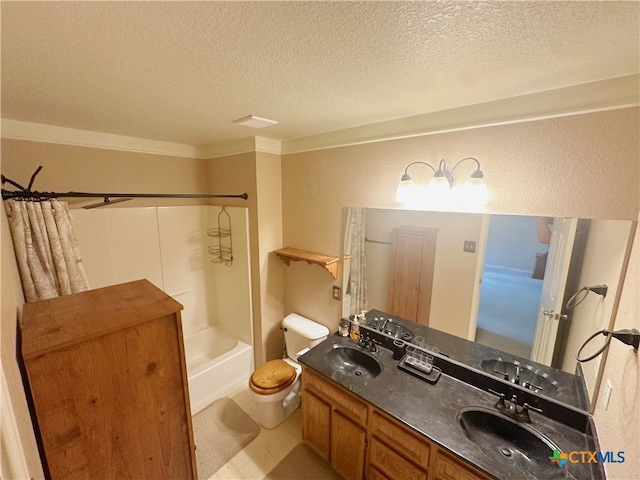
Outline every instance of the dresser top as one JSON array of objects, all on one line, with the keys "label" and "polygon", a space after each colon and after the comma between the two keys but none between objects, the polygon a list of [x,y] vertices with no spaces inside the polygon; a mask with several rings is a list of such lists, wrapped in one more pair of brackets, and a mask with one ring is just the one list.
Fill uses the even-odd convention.
[{"label": "dresser top", "polygon": [[157,318],[174,314],[182,310],[183,306],[147,280],[135,281],[25,304],[21,323],[22,345],[22,354],[25,359],[34,356],[39,355],[97,337],[109,334],[122,329]]}]

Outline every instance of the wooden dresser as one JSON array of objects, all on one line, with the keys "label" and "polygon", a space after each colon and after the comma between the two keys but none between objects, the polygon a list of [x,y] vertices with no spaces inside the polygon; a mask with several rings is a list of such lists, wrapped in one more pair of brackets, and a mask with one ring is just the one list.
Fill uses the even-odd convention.
[{"label": "wooden dresser", "polygon": [[22,341],[21,350],[35,412],[34,423],[39,437],[44,470],[51,479],[197,479],[180,312],[183,306],[145,280],[141,280],[37,302],[25,304],[21,328]]}]

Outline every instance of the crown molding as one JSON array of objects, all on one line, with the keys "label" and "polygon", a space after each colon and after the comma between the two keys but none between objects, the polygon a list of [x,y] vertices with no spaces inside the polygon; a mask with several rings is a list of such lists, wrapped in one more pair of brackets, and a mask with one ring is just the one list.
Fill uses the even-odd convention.
[{"label": "crown molding", "polygon": [[441,133],[532,121],[632,107],[640,105],[640,74],[626,76],[498,100],[330,132],[284,140],[278,140],[265,137],[247,137],[204,145],[192,145],[168,142],[6,119],[1,120],[1,134],[2,138],[172,156],[206,159],[251,152],[260,152],[276,154],[288,154]]},{"label": "crown molding", "polygon": [[1,138],[40,142],[67,145],[154,154],[192,158],[197,156],[198,148],[191,145],[160,141],[120,135],[41,124],[2,118],[1,123]]},{"label": "crown molding", "polygon": [[204,147],[199,148],[198,155],[199,158],[214,158],[251,152],[257,152],[281,154],[281,141],[264,137],[255,136],[257,137],[247,137],[221,142],[217,142]]},{"label": "crown molding", "polygon": [[640,75],[636,74],[605,80],[467,106],[346,129],[282,141],[282,154],[288,154],[419,136],[493,126],[539,120],[632,107],[640,105]]},{"label": "crown molding", "polygon": [[281,141],[265,137],[247,137],[201,146],[160,141],[64,127],[35,123],[3,118],[1,122],[1,138],[95,148],[191,158],[200,158],[205,159],[250,152],[259,152],[281,154]]}]

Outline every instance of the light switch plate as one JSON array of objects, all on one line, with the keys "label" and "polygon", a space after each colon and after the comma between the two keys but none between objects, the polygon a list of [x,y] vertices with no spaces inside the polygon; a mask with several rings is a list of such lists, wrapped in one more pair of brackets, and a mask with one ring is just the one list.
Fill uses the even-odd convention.
[{"label": "light switch plate", "polygon": [[336,300],[340,300],[341,298],[341,289],[339,286],[335,285],[332,288],[332,298]]},{"label": "light switch plate", "polygon": [[476,242],[474,241],[464,241],[463,246],[463,251],[469,253],[475,253],[476,249]]}]

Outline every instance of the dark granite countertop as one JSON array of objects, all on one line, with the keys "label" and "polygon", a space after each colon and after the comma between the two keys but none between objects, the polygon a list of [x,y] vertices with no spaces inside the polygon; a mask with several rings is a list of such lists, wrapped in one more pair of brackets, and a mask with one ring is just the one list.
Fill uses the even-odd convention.
[{"label": "dark granite countertop", "polygon": [[589,407],[583,379],[567,372],[540,364],[513,354],[474,342],[425,326],[409,322],[400,318],[378,310],[373,309],[368,311],[366,315],[367,321],[372,321],[375,317],[389,319],[406,327],[412,331],[414,336],[420,335],[424,337],[425,344],[436,347],[444,354],[455,361],[479,371],[483,370],[481,364],[483,360],[492,359],[500,359],[507,363],[512,363],[517,360],[523,365],[531,366],[537,371],[543,372],[553,378],[557,383],[558,390],[548,396],[545,392],[540,392],[540,396],[546,396],[558,402],[586,411]]},{"label": "dark granite countertop", "polygon": [[[489,457],[475,444],[465,436],[457,421],[458,411],[464,407],[482,407],[494,410],[495,396],[447,373],[465,369],[457,364],[450,370],[443,364],[443,373],[435,384],[430,384],[397,368],[398,360],[393,359],[391,350],[380,347],[372,354],[382,365],[382,372],[375,379],[343,375],[331,368],[327,361],[327,355],[337,344],[359,349],[348,337],[341,337],[335,334],[300,357],[299,362],[395,418],[418,433],[452,453],[464,459],[486,473],[496,478],[508,480],[536,479],[605,479],[602,469],[593,464],[567,464],[562,468],[555,467],[544,472],[526,471],[527,465],[516,464],[507,458],[500,462]],[[593,451],[597,449],[592,420],[585,414],[584,422],[575,422],[573,427],[539,413],[531,412],[531,426],[548,437],[565,453],[573,451]],[[569,416],[583,415],[573,410]],[[438,359],[441,363],[447,359]]]}]

